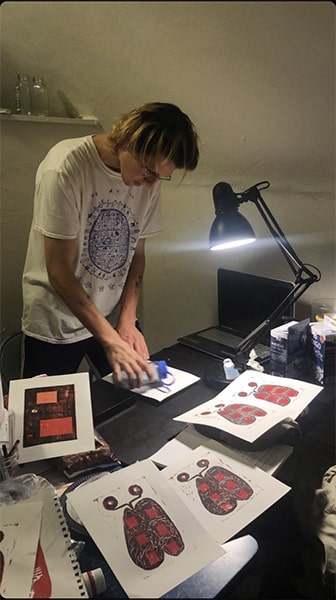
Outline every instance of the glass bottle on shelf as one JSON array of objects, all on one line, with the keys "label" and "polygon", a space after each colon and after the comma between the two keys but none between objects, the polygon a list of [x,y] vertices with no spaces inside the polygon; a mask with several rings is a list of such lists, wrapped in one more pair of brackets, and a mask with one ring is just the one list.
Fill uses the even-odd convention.
[{"label": "glass bottle on shelf", "polygon": [[48,97],[47,88],[44,77],[33,77],[32,94],[32,111],[33,115],[44,116],[48,116]]},{"label": "glass bottle on shelf", "polygon": [[29,115],[32,113],[31,92],[31,85],[30,76],[27,74],[17,74],[17,81],[15,89],[16,105],[16,114],[22,114]]}]

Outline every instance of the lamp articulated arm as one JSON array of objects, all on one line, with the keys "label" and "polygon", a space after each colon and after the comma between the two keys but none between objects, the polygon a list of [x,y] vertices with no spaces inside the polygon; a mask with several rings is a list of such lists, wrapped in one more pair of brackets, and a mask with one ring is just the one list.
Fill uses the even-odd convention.
[{"label": "lamp articulated arm", "polygon": [[268,318],[264,321],[247,336],[238,346],[238,361],[240,356],[244,359],[260,339],[265,331],[270,330],[272,326],[286,311],[308,288],[316,280],[315,278],[310,280],[300,281],[295,284],[293,288],[287,296],[279,305]]},{"label": "lamp articulated arm", "polygon": [[268,318],[250,333],[239,345],[239,355],[243,357],[251,350],[266,330],[270,329],[280,316],[282,316],[286,311],[308,288],[313,283],[320,280],[321,274],[317,268],[311,265],[307,265],[302,262],[292,247],[272,214],[265,203],[260,193],[260,189],[267,189],[270,185],[268,181],[264,181],[255,185],[237,196],[239,204],[244,202],[251,201],[255,204],[261,216],[279,247],[290,268],[295,276],[294,286],[287,296]]}]

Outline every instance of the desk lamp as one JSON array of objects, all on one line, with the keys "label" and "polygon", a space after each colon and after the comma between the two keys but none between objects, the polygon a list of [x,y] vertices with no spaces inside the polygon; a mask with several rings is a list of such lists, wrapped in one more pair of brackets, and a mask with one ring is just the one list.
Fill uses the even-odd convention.
[{"label": "desk lamp", "polygon": [[292,306],[311,284],[320,280],[321,274],[319,270],[312,265],[304,264],[296,254],[262,197],[260,191],[270,186],[269,181],[262,181],[249,188],[241,193],[235,193],[229,183],[219,182],[213,187],[213,195],[216,217],[211,227],[209,241],[210,249],[214,251],[222,250],[252,243],[257,239],[251,226],[244,216],[238,212],[239,206],[245,202],[253,202],[279,247],[295,277],[294,286],[287,296],[272,313],[269,317],[253,330],[239,345],[236,359],[238,365],[246,364],[250,352],[266,331],[270,329],[279,318],[284,315],[287,309]]}]

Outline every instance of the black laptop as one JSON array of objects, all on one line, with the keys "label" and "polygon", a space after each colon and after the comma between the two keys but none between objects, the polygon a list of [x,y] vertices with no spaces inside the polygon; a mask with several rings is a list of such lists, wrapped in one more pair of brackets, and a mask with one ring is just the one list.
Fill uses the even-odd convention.
[{"label": "black laptop", "polygon": [[[295,286],[292,282],[219,268],[217,274],[218,304],[218,325],[211,327],[180,337],[177,341],[185,345],[219,358],[228,357],[234,359],[238,351],[238,345],[258,326],[271,315],[274,310]],[[261,362],[268,359],[270,354],[270,334],[268,329],[254,347],[257,355],[257,359]],[[278,321],[272,324],[271,329],[294,318],[294,305],[292,305]]]}]

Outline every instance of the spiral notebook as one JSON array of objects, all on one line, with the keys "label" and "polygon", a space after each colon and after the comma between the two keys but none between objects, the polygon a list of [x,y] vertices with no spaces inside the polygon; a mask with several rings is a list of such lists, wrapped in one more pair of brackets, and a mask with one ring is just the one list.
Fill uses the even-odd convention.
[{"label": "spiral notebook", "polygon": [[[27,475],[24,483],[34,492],[29,497],[22,501],[0,507],[1,529],[3,536],[1,544],[2,561],[3,570],[0,585],[1,595],[5,598],[21,597],[46,598],[89,598],[75,552],[71,548],[71,539],[69,531],[58,496],[53,487],[42,477]],[[35,510],[35,518],[30,517]]]}]

